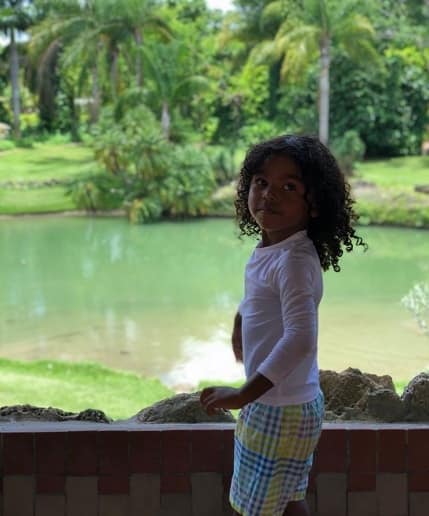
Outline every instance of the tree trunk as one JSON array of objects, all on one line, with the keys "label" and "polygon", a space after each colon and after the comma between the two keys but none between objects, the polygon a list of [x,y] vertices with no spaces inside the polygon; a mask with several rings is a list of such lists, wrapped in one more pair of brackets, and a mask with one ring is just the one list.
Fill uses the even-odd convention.
[{"label": "tree trunk", "polygon": [[17,46],[15,38],[15,29],[11,27],[10,34],[10,72],[12,93],[11,100],[13,115],[13,131],[15,139],[19,139],[21,135],[20,128],[20,113],[21,109],[20,104],[19,77],[19,59]]},{"label": "tree trunk", "polygon": [[96,61],[93,67],[91,72],[92,76],[92,101],[90,111],[90,119],[92,124],[97,123],[99,117],[100,101],[100,93],[98,77],[98,66]]},{"label": "tree trunk", "polygon": [[320,66],[319,89],[319,138],[326,146],[329,141],[329,106],[330,84],[329,80],[330,60],[330,41],[329,37],[324,37],[321,44],[320,55]]},{"label": "tree trunk", "polygon": [[142,61],[140,49],[141,49],[143,42],[143,37],[142,32],[140,28],[136,28],[134,33],[135,37],[136,47],[137,45],[136,60],[135,64],[136,76],[136,83],[138,88],[141,88],[143,85],[143,76]]},{"label": "tree trunk", "polygon": [[163,103],[161,120],[161,124],[163,132],[164,135],[167,140],[167,142],[170,138],[171,117],[170,116],[168,103],[165,100]]},{"label": "tree trunk", "polygon": [[113,101],[117,97],[119,88],[118,85],[118,66],[119,50],[115,45],[111,50],[111,64],[110,75],[112,95]]}]

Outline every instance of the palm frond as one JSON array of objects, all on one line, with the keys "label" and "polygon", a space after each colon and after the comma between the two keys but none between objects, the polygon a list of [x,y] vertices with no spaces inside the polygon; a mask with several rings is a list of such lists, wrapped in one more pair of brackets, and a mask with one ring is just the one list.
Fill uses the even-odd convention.
[{"label": "palm frond", "polygon": [[281,54],[278,53],[278,51],[275,40],[268,40],[262,42],[254,47],[251,51],[248,58],[248,62],[254,63],[255,65],[259,65],[265,63],[271,63],[277,60]]}]

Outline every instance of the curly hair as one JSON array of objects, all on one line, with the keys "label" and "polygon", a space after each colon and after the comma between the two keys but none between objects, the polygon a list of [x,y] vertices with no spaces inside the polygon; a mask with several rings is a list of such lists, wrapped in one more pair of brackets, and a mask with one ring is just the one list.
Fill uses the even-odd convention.
[{"label": "curly hair", "polygon": [[342,246],[349,252],[353,250],[354,246],[363,246],[366,250],[368,246],[356,233],[353,224],[359,219],[353,208],[354,201],[351,197],[350,186],[346,181],[334,157],[326,146],[321,143],[317,138],[310,136],[283,135],[257,144],[250,148],[246,155],[240,172],[235,203],[237,220],[240,230],[240,235],[256,236],[261,234],[261,230],[251,215],[248,206],[248,198],[252,176],[260,171],[266,159],[274,155],[284,155],[293,160],[301,172],[306,192],[306,199],[311,194],[311,205],[317,209],[317,216],[310,219],[307,229],[308,236],[313,242],[318,253],[323,270],[328,270],[331,266],[335,272],[340,272],[339,259],[343,254]]}]

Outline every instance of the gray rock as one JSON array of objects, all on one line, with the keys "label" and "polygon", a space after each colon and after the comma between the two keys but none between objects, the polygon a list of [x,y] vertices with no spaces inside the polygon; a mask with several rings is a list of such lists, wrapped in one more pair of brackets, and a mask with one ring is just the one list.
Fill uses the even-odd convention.
[{"label": "gray rock", "polygon": [[78,413],[68,412],[52,407],[47,408],[34,406],[26,404],[28,405],[22,405],[4,406],[0,408],[0,422],[27,421],[49,421],[53,422],[72,421],[88,421],[100,423],[109,423],[113,421],[105,415],[105,413],[99,410],[91,409],[87,409]]},{"label": "gray rock", "polygon": [[200,392],[194,393],[182,393],[160,401],[142,410],[129,420],[144,423],[190,423],[213,422],[236,422],[230,411],[223,410],[212,416],[209,416],[202,407],[199,400]]},{"label": "gray rock", "polygon": [[396,392],[389,389],[380,389],[373,392],[369,392],[367,400],[367,409],[368,415],[377,420],[385,422],[398,422],[404,420],[405,412],[405,407],[403,402]]},{"label": "gray rock", "polygon": [[429,421],[429,373],[423,372],[412,379],[403,392],[402,399],[407,413],[405,418],[409,421],[423,422]]},{"label": "gray rock", "polygon": [[328,392],[325,394],[326,404],[326,408],[338,414],[342,414],[346,408],[358,408],[362,411],[366,411],[367,398],[369,393],[382,387],[367,375],[362,373],[359,369],[349,368],[336,376],[330,375],[330,383]]}]

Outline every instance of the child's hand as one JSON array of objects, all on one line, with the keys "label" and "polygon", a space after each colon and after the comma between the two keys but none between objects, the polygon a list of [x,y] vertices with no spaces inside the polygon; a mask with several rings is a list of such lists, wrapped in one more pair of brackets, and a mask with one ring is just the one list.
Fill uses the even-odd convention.
[{"label": "child's hand", "polygon": [[202,390],[200,397],[200,401],[206,411],[210,415],[214,415],[218,410],[216,409],[241,409],[246,403],[239,389],[228,387],[209,387]]}]

